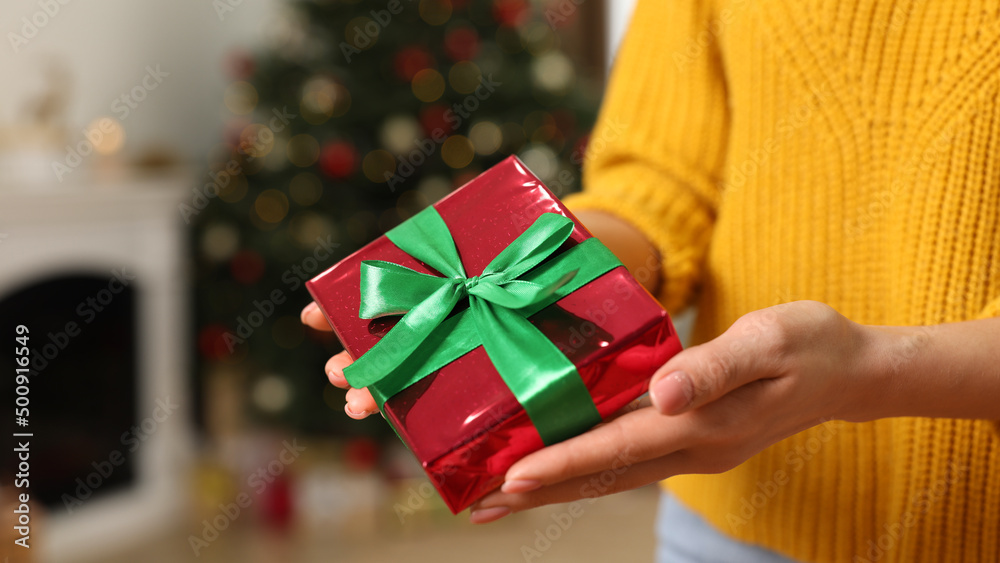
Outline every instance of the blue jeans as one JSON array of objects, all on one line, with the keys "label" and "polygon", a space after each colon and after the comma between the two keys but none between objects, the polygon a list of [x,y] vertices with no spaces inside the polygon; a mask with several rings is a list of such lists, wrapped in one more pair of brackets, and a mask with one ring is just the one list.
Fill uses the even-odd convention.
[{"label": "blue jeans", "polygon": [[656,527],[658,539],[656,557],[657,563],[795,563],[794,561],[767,549],[732,539],[717,530],[670,495],[662,493]]}]

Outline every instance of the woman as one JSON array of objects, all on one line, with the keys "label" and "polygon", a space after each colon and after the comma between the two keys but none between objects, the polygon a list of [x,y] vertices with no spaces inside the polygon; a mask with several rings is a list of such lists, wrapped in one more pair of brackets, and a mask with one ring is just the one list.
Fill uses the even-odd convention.
[{"label": "woman", "polygon": [[[1000,561],[1000,430],[1000,281],[1000,6],[969,1],[641,0],[620,52],[585,167],[585,192],[567,201],[577,214],[634,272],[647,268],[648,286],[672,312],[697,304],[695,345],[670,360],[651,378],[651,407],[634,410],[581,436],[536,452],[509,468],[503,488],[473,506],[472,520],[483,523],[523,509],[583,497],[581,486],[629,451],[633,461],[607,493],[667,479],[660,558],[673,561],[693,552],[700,561]],[[346,411],[357,419],[376,411],[365,390],[349,390]],[[346,388],[342,370],[351,360],[341,353],[326,365],[332,383]],[[326,323],[312,305],[302,318],[317,329]]]}]

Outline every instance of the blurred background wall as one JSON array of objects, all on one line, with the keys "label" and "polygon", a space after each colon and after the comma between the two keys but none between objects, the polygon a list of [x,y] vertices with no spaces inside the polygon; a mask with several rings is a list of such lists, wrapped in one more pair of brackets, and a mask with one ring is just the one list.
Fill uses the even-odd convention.
[{"label": "blurred background wall", "polygon": [[[221,107],[206,100],[219,100],[228,80],[220,70],[227,55],[236,49],[262,49],[282,31],[275,16],[284,8],[280,0],[246,1],[219,16],[210,1],[180,0],[169,2],[133,2],[122,0],[87,2],[75,1],[56,4],[60,10],[48,18],[34,16],[44,9],[36,2],[6,1],[0,19],[6,40],[0,52],[0,67],[5,75],[5,87],[0,90],[0,123],[15,124],[24,121],[26,109],[46,90],[56,85],[65,97],[65,120],[71,131],[77,132],[100,115],[117,116],[112,109],[115,100],[139,83],[151,65],[170,75],[127,119],[128,151],[138,151],[150,146],[169,146],[185,159],[200,160],[216,140]],[[45,22],[43,26],[25,24],[24,18]],[[60,76],[59,84],[51,84],[54,74]],[[25,40],[11,39],[12,32]]]}]

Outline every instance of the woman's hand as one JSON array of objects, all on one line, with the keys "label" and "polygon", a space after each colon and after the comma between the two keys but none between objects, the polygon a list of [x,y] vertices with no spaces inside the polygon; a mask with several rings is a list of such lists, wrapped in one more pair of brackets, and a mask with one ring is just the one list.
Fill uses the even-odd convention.
[{"label": "woman's hand", "polygon": [[[1000,337],[1000,317],[923,327],[881,327],[856,324],[820,302],[800,301],[759,310],[743,316],[716,340],[680,352],[657,371],[650,383],[651,406],[628,409],[590,431],[527,456],[508,469],[503,487],[472,506],[472,522],[485,523],[531,507],[615,493],[685,473],[716,473],[729,470],[779,440],[831,419],[859,422],[885,417],[912,416],[1000,420],[1000,362],[995,354]],[[379,411],[367,389],[348,389],[346,413],[357,420]],[[325,367],[332,385],[349,388],[342,371],[352,361],[345,352],[331,358]],[[303,323],[320,330],[332,330],[314,303],[302,310]]]},{"label": "woman's hand", "polygon": [[507,472],[503,488],[472,506],[472,522],[485,523],[528,508],[615,493],[684,473],[718,473],[731,469],[781,439],[830,419],[858,421],[876,417],[872,403],[879,401],[869,377],[879,354],[871,353],[872,336],[869,328],[853,323],[823,303],[804,301],[775,306],[747,314],[714,341],[684,350],[659,369],[650,382],[651,407],[634,409],[584,434],[535,452],[514,464]]},{"label": "woman's hand", "polygon": [[[330,358],[325,367],[326,373],[330,383],[339,388],[347,389],[345,409],[346,414],[352,418],[360,420],[379,411],[375,402],[367,388],[359,389],[351,388],[344,376],[343,369],[352,363],[352,360],[346,351],[337,354]],[[315,329],[325,331],[332,331],[332,328],[314,301],[306,306],[301,313],[300,317],[303,323]]]}]

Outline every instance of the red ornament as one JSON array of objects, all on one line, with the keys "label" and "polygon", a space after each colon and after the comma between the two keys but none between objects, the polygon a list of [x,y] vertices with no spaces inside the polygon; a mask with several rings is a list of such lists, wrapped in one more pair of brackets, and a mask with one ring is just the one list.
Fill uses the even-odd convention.
[{"label": "red ornament", "polygon": [[226,74],[236,80],[245,80],[251,77],[254,73],[256,66],[256,62],[252,54],[248,51],[240,49],[236,49],[231,51],[225,56],[224,63]]},{"label": "red ornament", "polygon": [[268,528],[277,532],[287,532],[290,528],[294,518],[294,504],[292,492],[292,479],[288,476],[288,472],[284,472],[272,478],[260,493],[261,511],[262,521]]},{"label": "red ornament", "polygon": [[225,357],[229,355],[230,351],[224,337],[228,332],[226,327],[220,324],[211,324],[205,326],[199,331],[198,338],[198,348],[203,358],[210,360],[217,360]]},{"label": "red ornament", "polygon": [[445,134],[451,133],[454,128],[454,117],[448,118],[453,114],[448,107],[440,104],[425,106],[420,113],[420,122],[427,136],[433,136],[435,131],[439,130]]},{"label": "red ornament", "polygon": [[530,8],[528,4],[525,0],[494,0],[493,7],[493,15],[495,20],[501,25],[509,27],[516,27],[524,23],[527,19],[529,14]]},{"label": "red ornament", "polygon": [[351,440],[346,444],[344,452],[345,461],[349,467],[357,471],[367,471],[373,468],[377,463],[379,456],[379,449],[377,444],[371,439],[366,437],[362,437]]},{"label": "red ornament", "polygon": [[447,55],[454,61],[466,60],[470,60],[476,57],[480,49],[480,42],[478,34],[474,29],[467,27],[459,27],[447,33],[444,39],[444,48]]},{"label": "red ornament", "polygon": [[357,166],[358,156],[356,149],[351,143],[344,141],[334,141],[324,145],[321,151],[320,160],[320,168],[326,176],[337,179],[344,179],[350,177],[354,172]]},{"label": "red ornament", "polygon": [[264,273],[265,267],[264,261],[257,252],[250,250],[244,250],[235,254],[230,262],[230,270],[231,274],[236,281],[245,285],[250,285],[258,281]]},{"label": "red ornament", "polygon": [[394,62],[394,69],[398,77],[405,81],[410,81],[419,71],[430,67],[434,64],[434,60],[426,48],[415,46],[410,46],[404,48],[395,55]]}]

